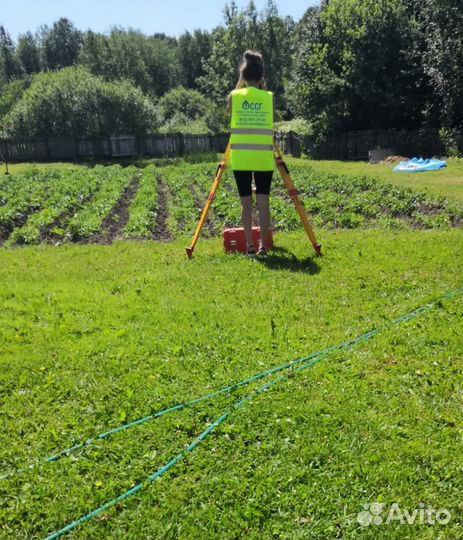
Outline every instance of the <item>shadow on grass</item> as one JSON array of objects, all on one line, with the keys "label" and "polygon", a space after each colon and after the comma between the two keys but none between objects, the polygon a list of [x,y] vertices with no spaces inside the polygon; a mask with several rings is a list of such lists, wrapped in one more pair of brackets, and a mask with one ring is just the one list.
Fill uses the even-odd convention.
[{"label": "shadow on grass", "polygon": [[287,270],[291,272],[297,272],[306,273],[311,275],[318,274],[321,269],[312,256],[309,256],[303,259],[298,259],[293,253],[282,247],[274,247],[265,259],[257,258],[255,259],[271,270]]}]

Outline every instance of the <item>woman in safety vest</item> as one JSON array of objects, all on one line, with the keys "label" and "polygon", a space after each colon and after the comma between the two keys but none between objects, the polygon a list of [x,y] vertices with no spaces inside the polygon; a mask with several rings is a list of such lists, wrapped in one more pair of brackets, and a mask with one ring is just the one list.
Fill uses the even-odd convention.
[{"label": "woman in safety vest", "polygon": [[247,255],[252,256],[256,255],[256,248],[253,244],[252,233],[252,175],[255,181],[261,238],[257,254],[263,257],[267,255],[270,224],[269,195],[275,161],[273,151],[273,136],[274,104],[272,92],[267,91],[264,78],[264,62],[260,53],[249,50],[244,53],[242,64],[240,68],[240,76],[235,90],[230,93],[227,102],[227,110],[231,112],[231,167],[233,171],[241,200],[242,211],[241,216],[247,244]]}]

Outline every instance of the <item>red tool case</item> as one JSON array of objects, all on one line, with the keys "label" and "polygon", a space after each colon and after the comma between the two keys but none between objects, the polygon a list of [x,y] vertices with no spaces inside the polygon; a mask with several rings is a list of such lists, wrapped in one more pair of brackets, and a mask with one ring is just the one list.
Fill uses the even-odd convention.
[{"label": "red tool case", "polygon": [[[224,230],[223,237],[225,251],[229,253],[246,253],[247,247],[243,228],[229,228]],[[260,227],[253,227],[252,230],[253,242],[256,249],[258,249],[260,240]],[[269,232],[268,249],[273,248],[273,237],[271,229]]]}]

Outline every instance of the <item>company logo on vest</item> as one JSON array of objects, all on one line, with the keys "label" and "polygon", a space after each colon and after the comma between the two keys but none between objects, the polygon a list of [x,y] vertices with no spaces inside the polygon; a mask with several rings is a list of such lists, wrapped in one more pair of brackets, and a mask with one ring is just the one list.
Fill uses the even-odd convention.
[{"label": "company logo on vest", "polygon": [[242,105],[242,108],[245,110],[260,111],[262,107],[263,103],[251,102],[247,102],[249,101],[245,100]]}]

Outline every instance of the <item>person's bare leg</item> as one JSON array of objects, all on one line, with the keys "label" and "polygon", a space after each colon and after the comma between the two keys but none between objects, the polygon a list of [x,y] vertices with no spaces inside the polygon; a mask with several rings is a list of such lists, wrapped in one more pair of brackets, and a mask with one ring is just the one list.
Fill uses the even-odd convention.
[{"label": "person's bare leg", "polygon": [[253,244],[252,233],[252,196],[241,197],[241,215],[247,246],[248,247]]},{"label": "person's bare leg", "polygon": [[257,194],[257,203],[259,214],[259,222],[261,233],[261,246],[267,250],[269,247],[268,236],[269,238],[270,220],[269,195],[261,194]]}]

